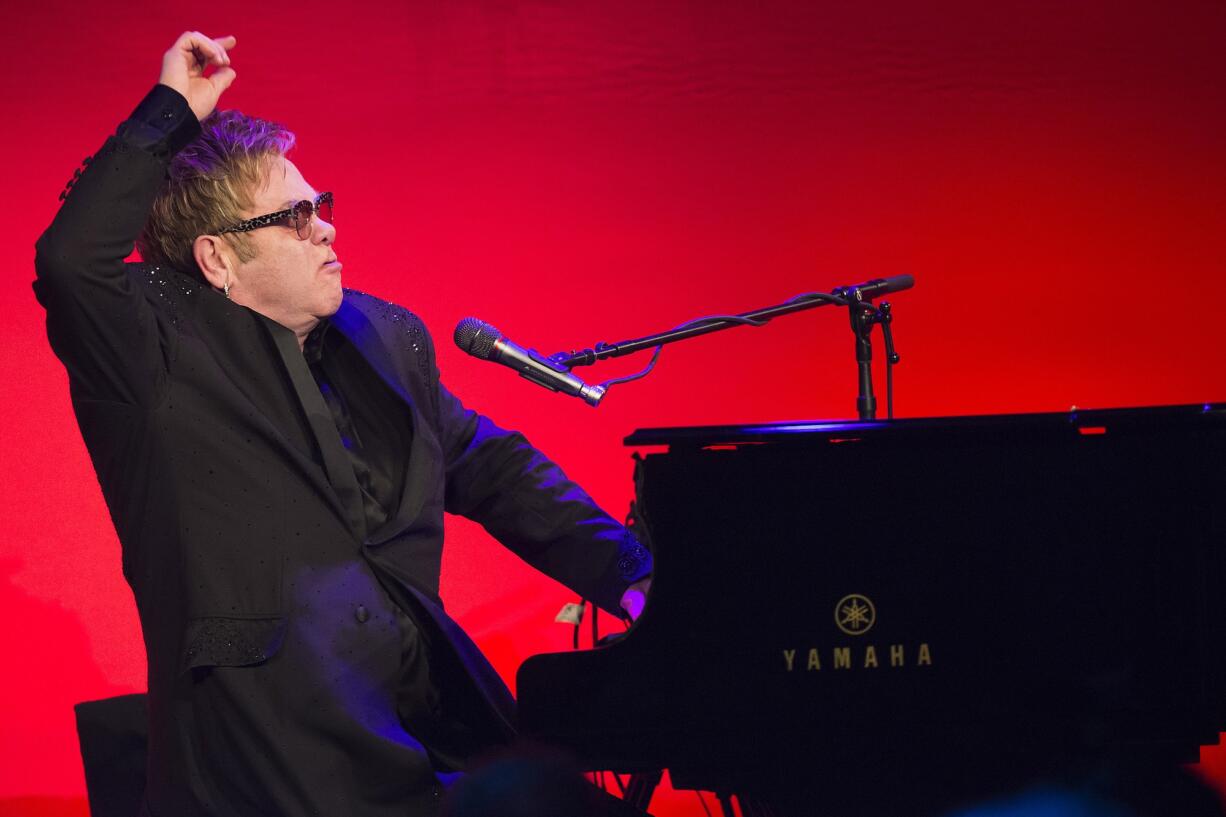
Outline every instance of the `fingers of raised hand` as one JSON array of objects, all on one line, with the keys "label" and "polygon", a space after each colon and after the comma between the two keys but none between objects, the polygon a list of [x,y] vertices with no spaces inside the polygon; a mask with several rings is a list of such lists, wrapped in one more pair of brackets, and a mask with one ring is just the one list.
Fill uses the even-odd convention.
[{"label": "fingers of raised hand", "polygon": [[189,31],[182,34],[175,43],[174,50],[190,59],[188,67],[202,72],[210,64],[219,67],[227,66],[231,63],[227,50],[236,46],[236,38],[229,36],[217,39],[208,37],[197,31]]},{"label": "fingers of raised hand", "polygon": [[215,71],[211,76],[207,78],[212,84],[219,94],[227,89],[232,83],[236,77],[236,73],[233,68],[226,66]]}]

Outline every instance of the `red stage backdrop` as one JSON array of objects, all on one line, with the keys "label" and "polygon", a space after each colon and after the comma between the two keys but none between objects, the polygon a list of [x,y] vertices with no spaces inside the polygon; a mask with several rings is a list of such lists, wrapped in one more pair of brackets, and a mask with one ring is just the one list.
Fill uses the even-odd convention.
[{"label": "red stage backdrop", "polygon": [[[445,381],[471,405],[526,433],[618,516],[631,498],[631,461],[620,440],[635,427],[852,416],[856,376],[845,314],[828,308],[667,348],[649,379],[614,389],[597,411],[460,354],[448,339],[457,319],[471,314],[492,322],[517,341],[547,352],[638,336],[703,314],[741,311],[876,276],[913,273],[915,290],[894,297],[900,416],[1039,411],[1226,400],[1219,311],[1226,296],[1226,7],[1222,3],[1035,0],[846,3],[650,0],[610,3],[528,0],[241,3],[138,2],[104,5],[5,2],[3,87],[6,227],[0,383],[4,383],[0,561],[0,815],[84,815],[84,787],[71,713],[74,702],[144,689],[144,660],[135,609],[121,577],[118,547],[69,407],[65,373],[49,351],[31,288],[34,240],[52,217],[62,185],[157,79],[161,54],[184,28],[237,36],[237,80],[222,104],[288,123],[300,136],[296,160],[314,186],[336,191],[338,242],[347,284],[408,305],[434,329]],[[446,601],[509,681],[527,654],[569,647],[570,631],[551,618],[571,594],[527,569],[473,525],[453,519],[443,577]],[[693,796],[662,794],[655,811],[673,816],[702,813]],[[605,363],[596,379],[636,369],[645,359]],[[1226,780],[1221,750],[1207,749],[1204,765]]]}]

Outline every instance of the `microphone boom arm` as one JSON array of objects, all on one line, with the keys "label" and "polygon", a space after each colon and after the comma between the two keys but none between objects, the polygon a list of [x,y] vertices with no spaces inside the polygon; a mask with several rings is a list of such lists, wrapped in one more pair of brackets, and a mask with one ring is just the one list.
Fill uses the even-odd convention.
[{"label": "microphone boom arm", "polygon": [[[871,304],[873,298],[910,288],[915,284],[912,275],[897,275],[839,288],[830,293],[815,292],[798,295],[782,303],[734,315],[705,317],[689,321],[669,330],[638,338],[614,343],[597,343],[594,348],[556,353],[546,359],[558,371],[568,372],[575,367],[593,364],[600,360],[628,355],[646,349],[655,348],[657,358],[661,347],[667,344],[743,325],[762,326],[774,318],[830,304],[848,307],[857,339],[857,357],[860,374],[861,393],[856,405],[861,420],[875,418],[875,404],[871,388],[871,371],[868,367],[871,355],[869,332],[873,323],[882,323],[886,335],[890,374],[889,415],[893,415],[892,365],[897,362],[889,326],[890,316],[888,303],[879,310]],[[605,383],[605,387],[635,379],[647,374],[655,364],[656,356],[641,373]]]},{"label": "microphone boom arm", "polygon": [[798,295],[782,303],[731,316],[720,316],[696,319],[669,330],[639,338],[611,343],[597,343],[595,348],[553,354],[548,359],[570,370],[576,366],[591,365],[600,360],[628,355],[639,351],[746,324],[759,326],[777,317],[829,304],[851,306],[877,296],[910,288],[915,283],[911,275],[899,275],[883,279],[875,279],[861,284],[838,288],[832,293],[815,292]]},{"label": "microphone boom arm", "polygon": [[600,360],[628,355],[640,351],[747,324],[759,326],[776,317],[829,304],[847,305],[847,299],[826,293],[814,293],[796,297],[807,299],[799,302],[795,299],[779,304],[727,317],[700,318],[669,330],[638,338],[614,343],[597,343],[594,348],[558,353],[549,357],[550,360],[568,369],[578,366],[591,365]]}]

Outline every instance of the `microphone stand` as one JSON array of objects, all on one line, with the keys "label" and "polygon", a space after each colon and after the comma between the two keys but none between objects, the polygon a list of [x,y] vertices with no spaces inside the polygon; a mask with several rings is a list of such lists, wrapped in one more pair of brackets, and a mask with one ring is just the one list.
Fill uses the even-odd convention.
[{"label": "microphone stand", "polygon": [[823,293],[813,293],[792,299],[783,303],[731,316],[722,316],[688,322],[677,328],[635,339],[610,343],[598,342],[594,348],[559,353],[549,356],[549,360],[568,369],[578,366],[591,365],[600,360],[628,355],[643,350],[743,325],[761,325],[776,317],[830,304],[848,305],[846,299],[838,295]]},{"label": "microphone stand", "polygon": [[873,391],[872,372],[872,349],[871,332],[874,325],[881,324],[887,357],[887,414],[889,419],[893,419],[893,390],[892,367],[901,360],[894,347],[891,328],[892,320],[891,305],[885,301],[878,308],[872,304],[871,297],[865,297],[859,287],[835,289],[835,293],[847,301],[850,323],[855,340],[855,355],[857,363],[859,390],[856,403],[858,419],[864,421],[876,419],[877,402]]},{"label": "microphone stand", "polygon": [[[892,317],[889,302],[883,302],[879,308],[872,304],[872,296],[911,287],[911,276],[899,276],[892,279],[877,279],[863,284],[835,289],[832,293],[811,293],[797,296],[782,303],[734,315],[700,318],[669,330],[634,339],[611,343],[599,342],[592,348],[552,354],[548,359],[551,363],[568,371],[578,366],[592,365],[600,360],[628,355],[640,351],[743,325],[761,326],[773,318],[830,304],[848,307],[851,326],[855,339],[855,351],[858,370],[859,392],[856,403],[859,420],[873,420],[876,416],[876,399],[873,393],[871,362],[872,358],[871,331],[874,325],[881,324],[887,352],[887,401],[889,418],[893,418],[893,389],[892,366],[900,360],[894,348],[891,329]],[[634,379],[649,371],[649,367],[641,373],[625,379]]]},{"label": "microphone stand", "polygon": [[861,421],[876,419],[876,399],[873,392],[872,373],[872,354],[871,331],[874,324],[876,310],[869,304],[849,303],[849,315],[851,328],[855,339],[855,357],[857,362],[859,391],[856,402],[858,417]]}]

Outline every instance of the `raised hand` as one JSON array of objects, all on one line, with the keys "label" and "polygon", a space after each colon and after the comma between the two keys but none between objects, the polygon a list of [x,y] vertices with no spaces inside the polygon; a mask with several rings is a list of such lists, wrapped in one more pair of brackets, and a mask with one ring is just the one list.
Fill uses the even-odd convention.
[{"label": "raised hand", "polygon": [[[236,38],[232,35],[213,40],[194,30],[182,34],[164,55],[159,83],[168,86],[184,96],[198,120],[202,120],[214,110],[220,96],[230,85],[236,76],[227,51],[236,46]],[[212,64],[216,69],[209,76],[205,76],[205,69]]]}]

